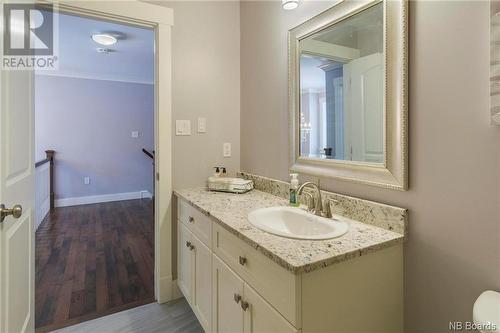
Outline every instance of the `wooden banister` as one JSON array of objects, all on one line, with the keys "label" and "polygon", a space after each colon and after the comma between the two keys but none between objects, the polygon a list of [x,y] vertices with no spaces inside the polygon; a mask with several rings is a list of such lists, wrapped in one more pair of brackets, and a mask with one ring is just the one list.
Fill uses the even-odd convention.
[{"label": "wooden banister", "polygon": [[50,210],[53,211],[55,207],[55,203],[54,182],[54,159],[55,151],[53,150],[46,150],[46,157],[50,162],[49,181],[50,201]]},{"label": "wooden banister", "polygon": [[54,159],[55,151],[53,150],[47,150],[45,151],[46,155],[46,158],[42,160],[35,163],[35,168],[37,168],[47,163],[50,163],[49,168],[49,182],[50,204],[50,210],[52,211],[55,207],[55,203],[54,182]]},{"label": "wooden banister", "polygon": [[155,173],[155,152],[154,150],[150,151],[143,148],[142,150],[144,154],[151,158],[152,160],[152,176],[153,192],[152,194],[154,199],[155,191],[155,184],[156,180]]},{"label": "wooden banister", "polygon": [[144,147],[142,150],[144,153],[145,154],[149,157],[154,160],[155,156],[155,154],[154,150],[151,152],[147,150]]}]

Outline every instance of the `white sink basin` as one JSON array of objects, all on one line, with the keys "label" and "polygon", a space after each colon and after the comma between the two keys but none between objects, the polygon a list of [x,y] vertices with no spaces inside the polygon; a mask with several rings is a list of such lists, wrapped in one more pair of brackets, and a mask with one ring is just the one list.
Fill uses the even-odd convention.
[{"label": "white sink basin", "polygon": [[284,206],[282,207],[272,207],[259,209],[252,211],[248,214],[248,219],[252,225],[262,230],[272,234],[289,238],[311,240],[320,240],[329,239],[341,236],[348,231],[348,223],[321,217],[305,211],[299,208],[289,207]]}]

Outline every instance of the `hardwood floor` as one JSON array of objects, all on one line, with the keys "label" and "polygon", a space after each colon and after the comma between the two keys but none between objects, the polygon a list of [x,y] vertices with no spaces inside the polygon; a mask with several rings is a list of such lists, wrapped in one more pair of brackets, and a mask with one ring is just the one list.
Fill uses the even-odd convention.
[{"label": "hardwood floor", "polygon": [[164,304],[153,303],[83,323],[56,331],[53,333],[94,333],[98,332],[103,333],[138,333],[136,332],[147,333],[159,332],[168,333],[203,333],[203,330],[185,299],[181,299]]},{"label": "hardwood floor", "polygon": [[36,233],[35,266],[36,270],[35,283],[36,287],[35,302],[35,324],[37,332],[45,332],[137,306],[149,303],[154,301],[154,216],[153,201],[146,199],[104,203],[60,208],[56,208],[39,227]]}]

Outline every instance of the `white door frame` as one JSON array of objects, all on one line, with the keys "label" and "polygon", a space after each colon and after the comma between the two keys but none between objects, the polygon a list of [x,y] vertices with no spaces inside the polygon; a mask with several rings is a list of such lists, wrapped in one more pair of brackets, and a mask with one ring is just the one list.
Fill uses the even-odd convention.
[{"label": "white door frame", "polygon": [[173,9],[132,0],[121,1],[111,0],[78,1],[68,0],[37,0],[36,3],[43,4],[52,3],[59,7],[60,12],[69,12],[79,15],[150,28],[155,31],[155,164],[156,171],[155,190],[155,270],[154,274],[155,292],[155,297],[158,303],[163,303],[173,299],[172,239],[171,207],[172,195],[172,138],[171,93],[172,89],[171,76],[171,28],[173,24]]}]

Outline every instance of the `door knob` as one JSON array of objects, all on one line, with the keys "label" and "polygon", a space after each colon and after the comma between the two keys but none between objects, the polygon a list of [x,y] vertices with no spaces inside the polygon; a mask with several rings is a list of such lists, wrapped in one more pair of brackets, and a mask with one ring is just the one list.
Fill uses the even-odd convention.
[{"label": "door knob", "polygon": [[17,219],[17,218],[21,217],[22,213],[22,206],[20,205],[14,205],[12,209],[7,209],[4,204],[0,204],[0,222],[3,222],[5,218],[6,217],[10,215]]}]

